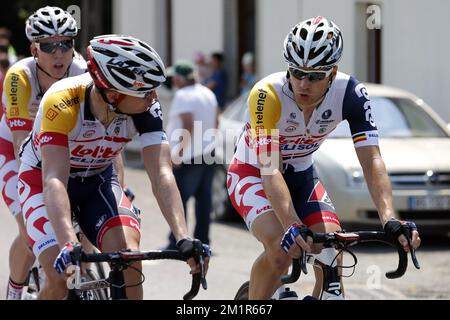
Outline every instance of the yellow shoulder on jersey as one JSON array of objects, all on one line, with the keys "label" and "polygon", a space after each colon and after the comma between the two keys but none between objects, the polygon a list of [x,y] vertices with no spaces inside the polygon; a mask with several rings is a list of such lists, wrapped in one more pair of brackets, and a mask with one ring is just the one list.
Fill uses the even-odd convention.
[{"label": "yellow shoulder on jersey", "polygon": [[255,130],[257,135],[261,131],[273,129],[276,129],[281,113],[281,104],[277,93],[273,86],[269,83],[260,81],[251,90],[248,103],[249,104],[250,122],[251,128]]},{"label": "yellow shoulder on jersey", "polygon": [[28,76],[23,67],[12,66],[5,75],[3,93],[6,97],[6,102],[7,118],[22,118],[26,119],[30,118],[28,107],[31,98],[31,94],[32,88]]},{"label": "yellow shoulder on jersey", "polygon": [[55,132],[68,135],[77,123],[80,106],[84,101],[86,86],[77,86],[72,88],[68,88],[60,91],[56,91],[45,95],[41,103],[42,113],[42,117],[41,132]]}]

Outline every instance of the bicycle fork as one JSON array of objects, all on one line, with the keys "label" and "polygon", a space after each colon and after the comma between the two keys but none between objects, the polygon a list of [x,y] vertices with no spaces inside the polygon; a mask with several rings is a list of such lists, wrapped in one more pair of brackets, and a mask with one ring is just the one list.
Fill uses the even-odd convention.
[{"label": "bicycle fork", "polygon": [[323,248],[320,254],[316,254],[306,253],[306,262],[314,266],[320,267],[323,276],[322,283],[322,288],[319,300],[343,300],[344,298],[341,282],[341,276],[339,275],[339,271],[337,263],[336,252],[335,248]]}]

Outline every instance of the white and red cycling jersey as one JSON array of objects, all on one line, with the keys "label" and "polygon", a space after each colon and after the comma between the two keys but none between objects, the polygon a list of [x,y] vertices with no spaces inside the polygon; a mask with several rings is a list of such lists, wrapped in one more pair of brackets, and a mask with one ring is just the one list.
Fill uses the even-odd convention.
[{"label": "white and red cycling jersey", "polygon": [[21,164],[19,178],[19,194],[29,241],[36,256],[50,247],[57,245],[56,237],[45,206],[43,194],[41,147],[48,145],[68,147],[70,160],[70,176],[67,187],[72,212],[77,218],[80,226],[91,242],[101,249],[103,236],[110,229],[117,226],[130,227],[139,231],[139,219],[132,205],[126,198],[118,181],[112,165],[113,160],[118,156],[124,147],[134,136],[138,135],[142,148],[153,145],[169,144],[163,129],[162,113],[159,101],[155,99],[149,104],[149,108],[144,112],[132,115],[120,114],[106,127],[95,118],[91,110],[90,95],[94,87],[90,73],[62,80],[51,86],[42,99],[31,133],[23,144],[21,152]]},{"label": "white and red cycling jersey", "polygon": [[348,121],[355,148],[378,145],[378,131],[371,114],[370,101],[364,85],[345,73],[338,72],[326,93],[322,102],[314,110],[307,124],[301,109],[295,100],[285,71],[269,75],[258,82],[251,91],[247,101],[248,119],[243,132],[238,141],[236,151],[229,167],[227,182],[229,196],[233,205],[246,222],[249,230],[253,221],[264,213],[272,211],[272,207],[263,190],[259,163],[257,157],[260,152],[280,150],[284,172],[283,175],[290,192],[297,213],[302,221],[308,225],[322,222],[339,223],[335,210],[313,167],[313,154],[341,121]]},{"label": "white and red cycling jersey", "polygon": [[[0,189],[3,198],[13,216],[16,216],[20,211],[20,205],[17,194],[17,181],[18,167],[14,152],[12,131],[31,131],[34,119],[36,115],[43,94],[40,89],[37,79],[37,67],[35,59],[32,56],[21,60],[16,63],[10,68],[5,76],[2,98],[2,103],[4,110],[0,120]],[[74,76],[86,72],[86,63],[80,55],[76,55],[68,70],[68,76]]]},{"label": "white and red cycling jersey", "polygon": [[235,157],[240,161],[259,167],[257,160],[258,151],[262,148],[268,150],[279,147],[284,165],[292,165],[296,171],[302,171],[308,169],[313,163],[312,155],[340,122],[345,120],[349,123],[355,148],[370,145],[378,145],[378,132],[371,114],[370,101],[365,86],[349,75],[339,72],[332,83],[321,104],[314,110],[307,125],[301,109],[296,103],[285,72],[280,72],[269,75],[258,82],[251,91],[247,103],[249,114],[245,129],[238,142]]},{"label": "white and red cycling jersey", "polygon": [[[11,131],[20,130],[31,131],[33,123],[35,117],[41,100],[43,95],[40,88],[37,79],[37,66],[34,57],[30,57],[21,60],[10,67],[5,77],[2,99],[2,103],[5,111],[0,122],[0,137],[8,141],[12,142],[12,138]],[[87,71],[86,63],[81,56],[77,55],[78,58],[74,58],[72,63],[69,68],[68,73],[68,77],[79,75]]]},{"label": "white and red cycling jersey", "polygon": [[33,126],[32,133],[23,144],[20,161],[34,168],[41,168],[41,145],[56,145],[67,146],[70,151],[70,158],[71,176],[77,176],[86,177],[96,175],[108,167],[125,146],[135,135],[139,135],[142,148],[151,145],[168,143],[166,135],[163,129],[162,114],[159,101],[154,100],[148,110],[142,113],[133,115],[120,114],[105,128],[103,124],[92,115],[89,96],[93,86],[91,75],[87,73],[82,75],[62,80],[54,84],[46,93],[43,98]]}]

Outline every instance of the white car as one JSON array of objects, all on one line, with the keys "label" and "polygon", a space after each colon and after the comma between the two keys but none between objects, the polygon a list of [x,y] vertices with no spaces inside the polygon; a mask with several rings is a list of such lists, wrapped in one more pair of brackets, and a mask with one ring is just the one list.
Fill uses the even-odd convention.
[{"label": "white car", "polygon": [[[445,122],[422,100],[405,91],[375,84],[367,84],[367,90],[372,99],[371,108],[379,130],[381,152],[392,183],[394,206],[397,218],[415,221],[422,232],[430,232],[447,235],[450,231],[450,131]],[[315,167],[335,206],[343,227],[353,226],[373,228],[381,228],[377,212],[369,193],[352,142],[347,122],[343,122],[337,127],[314,155]],[[236,216],[228,202],[225,186],[226,168],[232,155],[234,141],[239,135],[244,124],[246,108],[246,97],[241,96],[226,109],[221,118],[220,129],[227,132],[225,152],[217,151],[218,155],[225,158],[225,165],[217,168],[214,186],[214,206],[218,217]],[[235,131],[234,137],[229,133]]]}]

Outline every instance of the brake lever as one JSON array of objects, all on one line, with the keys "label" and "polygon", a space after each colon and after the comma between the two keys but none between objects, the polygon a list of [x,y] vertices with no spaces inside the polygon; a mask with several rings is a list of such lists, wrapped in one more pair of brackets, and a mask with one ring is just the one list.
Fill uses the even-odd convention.
[{"label": "brake lever", "polygon": [[404,228],[403,231],[404,231],[403,234],[407,240],[411,255],[411,258],[414,265],[416,269],[420,269],[420,265],[418,260],[416,256],[415,250],[412,245],[412,230],[408,229],[409,228]]},{"label": "brake lever", "polygon": [[410,233],[408,231],[408,235],[406,235],[406,237],[408,244],[410,250],[411,256],[412,261],[416,269],[420,269],[420,265],[415,253],[416,249],[413,248],[412,244],[412,240],[410,236],[409,237]]},{"label": "brake lever", "polygon": [[206,290],[207,290],[207,284],[204,265],[205,263],[203,255],[203,247],[200,241],[194,239],[195,253],[198,259],[199,260],[195,262],[198,262],[200,266],[200,274],[201,278],[200,281],[203,289]]},{"label": "brake lever", "polygon": [[199,261],[201,272],[201,279],[200,279],[202,287],[205,290],[207,290],[207,281],[205,275],[204,261],[203,254],[200,254]]},{"label": "brake lever", "polygon": [[304,249],[301,249],[301,255],[299,260],[301,271],[306,275],[308,273],[306,263],[307,257],[306,253]]}]

